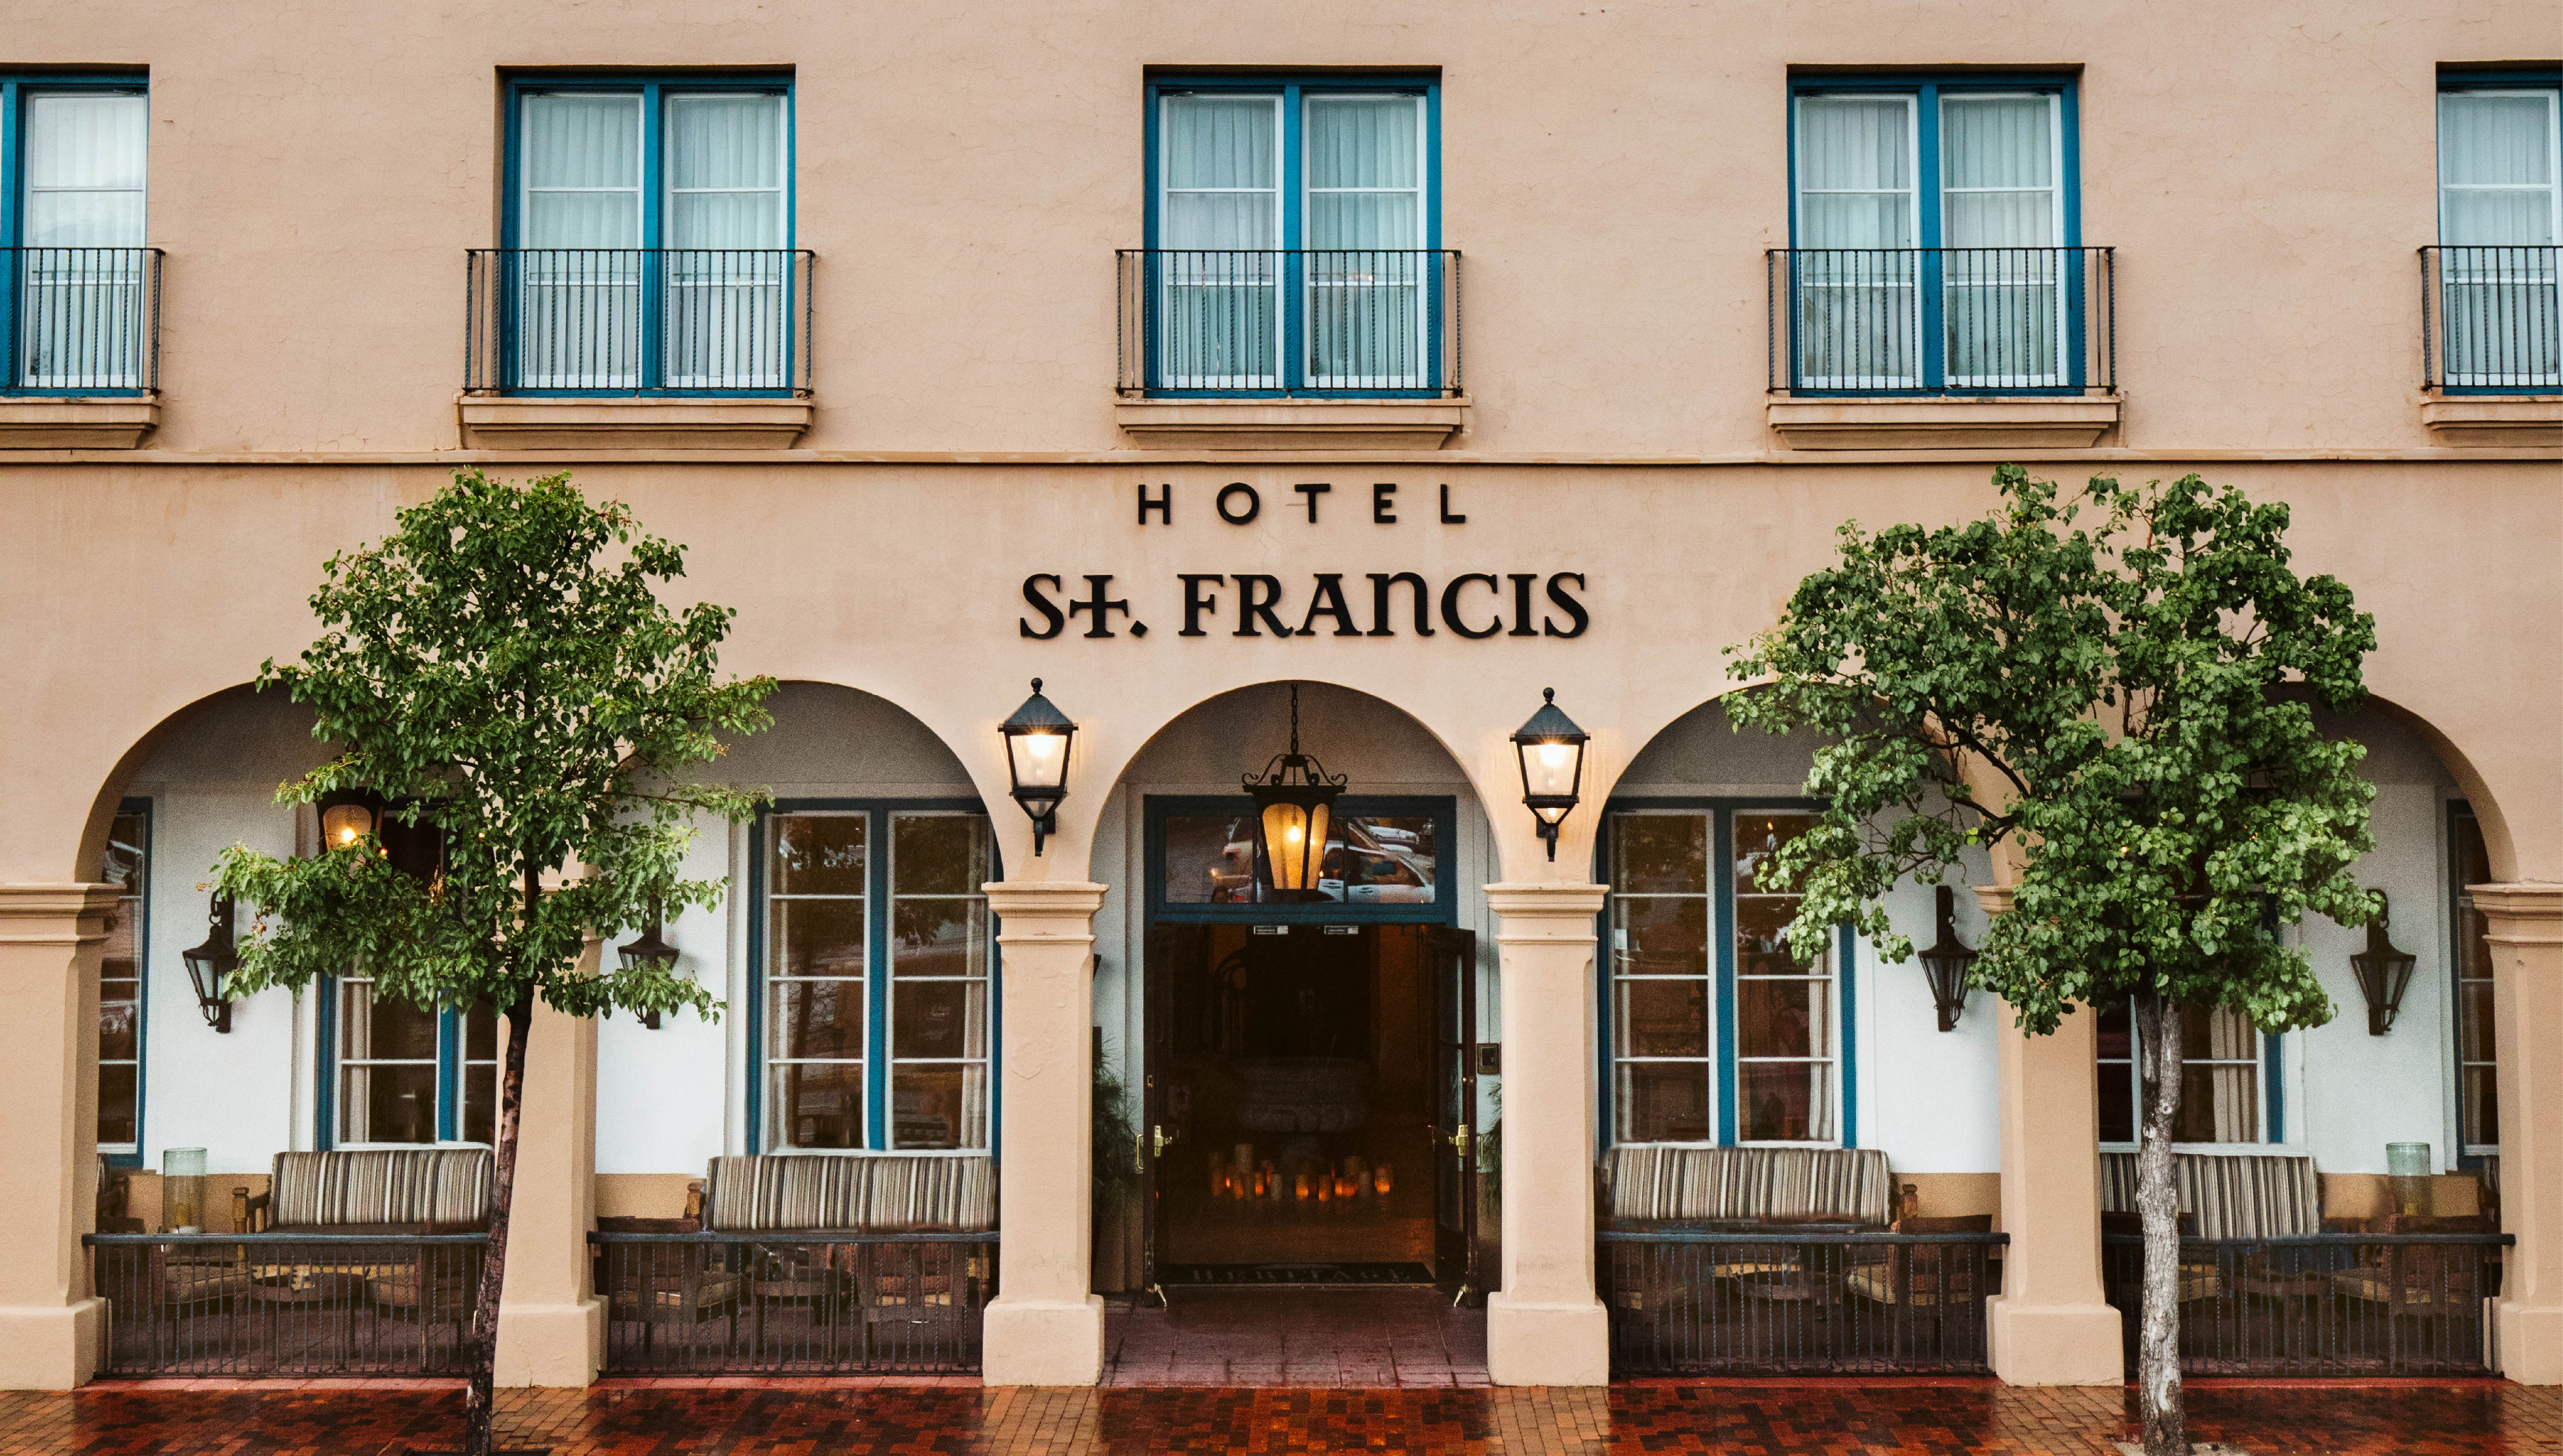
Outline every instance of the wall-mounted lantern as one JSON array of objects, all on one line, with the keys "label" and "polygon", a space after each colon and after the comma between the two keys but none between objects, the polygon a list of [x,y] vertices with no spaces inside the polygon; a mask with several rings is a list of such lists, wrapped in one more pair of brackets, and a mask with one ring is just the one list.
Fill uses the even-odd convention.
[{"label": "wall-mounted lantern", "polygon": [[210,1027],[219,1034],[231,1031],[231,1003],[224,994],[224,981],[240,962],[234,940],[234,900],[218,893],[209,902],[207,939],[201,944],[180,953],[195,992],[200,1009]]},{"label": "wall-mounted lantern", "polygon": [[[654,901],[651,923],[637,939],[616,948],[622,970],[630,972],[654,966],[662,970],[672,970],[679,957],[677,948],[667,943],[662,936],[662,912]],[[662,1022],[661,1012],[654,1008],[640,1014],[641,1025],[649,1029],[660,1029]]]},{"label": "wall-mounted lantern", "polygon": [[1554,688],[1543,689],[1543,706],[1512,735],[1522,776],[1525,806],[1534,814],[1551,862],[1556,856],[1560,822],[1579,802],[1581,769],[1589,736],[1554,704]]},{"label": "wall-mounted lantern", "polygon": [[1045,838],[1056,831],[1056,809],[1066,794],[1065,785],[1076,726],[1042,694],[1042,679],[1033,678],[1031,695],[999,728],[1006,741],[1012,795],[1031,819],[1034,831],[1034,852],[1041,855]]},{"label": "wall-mounted lantern", "polygon": [[1970,988],[1971,968],[1979,953],[1959,941],[1954,924],[1954,890],[1948,885],[1935,886],[1936,937],[1934,944],[1918,953],[1928,979],[1935,1005],[1938,1029],[1944,1033],[1954,1030],[1960,1019]]},{"label": "wall-mounted lantern", "polygon": [[1327,776],[1315,758],[1299,751],[1298,690],[1295,682],[1290,689],[1289,748],[1270,761],[1263,776],[1246,775],[1243,785],[1257,806],[1260,827],[1258,846],[1262,887],[1272,901],[1308,902],[1327,898],[1318,885],[1332,822],[1332,804],[1343,788],[1345,776]]},{"label": "wall-mounted lantern", "polygon": [[2349,958],[2368,1009],[2370,1035],[2385,1035],[2395,1019],[2417,963],[2416,955],[2395,949],[2388,939],[2387,897],[2382,890],[2375,891],[2379,913],[2367,926],[2367,948]]},{"label": "wall-mounted lantern", "polygon": [[379,829],[384,803],[379,796],[363,789],[342,789],[323,795],[317,803],[323,847],[330,850],[350,848]]}]

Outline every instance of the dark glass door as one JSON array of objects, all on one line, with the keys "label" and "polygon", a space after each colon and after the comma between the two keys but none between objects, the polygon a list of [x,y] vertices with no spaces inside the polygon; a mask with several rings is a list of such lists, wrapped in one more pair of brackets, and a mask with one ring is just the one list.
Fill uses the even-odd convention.
[{"label": "dark glass door", "polygon": [[1169,1066],[1172,960],[1178,952],[1174,927],[1156,926],[1150,930],[1143,973],[1142,1105],[1136,1140],[1136,1158],[1141,1176],[1138,1193],[1142,1215],[1141,1288],[1164,1303],[1159,1271],[1162,1213],[1160,1165],[1173,1134],[1167,1102],[1165,1069]]},{"label": "dark glass door", "polygon": [[1475,933],[1439,928],[1431,933],[1436,1092],[1436,1279],[1462,1302],[1474,1305],[1482,1302],[1483,1285],[1479,1268],[1478,1126],[1476,979]]}]

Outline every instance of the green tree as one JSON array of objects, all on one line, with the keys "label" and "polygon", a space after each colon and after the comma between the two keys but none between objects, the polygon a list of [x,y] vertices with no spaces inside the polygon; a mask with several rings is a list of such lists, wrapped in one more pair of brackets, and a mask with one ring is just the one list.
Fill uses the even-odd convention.
[{"label": "green tree", "polygon": [[1994,476],[2002,501],[1987,517],[1945,527],[1841,528],[1837,563],[1802,580],[1776,626],[1732,652],[1734,677],[1772,681],[1731,701],[1732,722],[1773,731],[1812,728],[1832,740],[1815,754],[1807,789],[1829,804],[1815,830],[1780,850],[1778,872],[1806,895],[1788,936],[1795,955],[1813,961],[1836,925],[1850,923],[1900,962],[1912,946],[1890,928],[1880,898],[1902,877],[1937,883],[1968,853],[2009,841],[2021,864],[2012,911],[1993,919],[1973,980],[1998,994],[2031,1034],[2050,1034],[2070,1008],[2132,1004],[2143,1093],[2139,1161],[2145,1263],[2139,1382],[2146,1456],[2186,1453],[2177,1353],[2177,1228],[2170,1143],[2182,1088],[2181,1006],[2233,1008],[2267,1033],[2326,1022],[2333,1010],[2303,953],[2277,944],[2267,928],[2316,911],[2353,926],[2377,912],[2347,871],[2371,847],[2362,745],[2323,737],[2306,699],[2342,709],[2362,701],[2361,659],[2375,644],[2373,623],[2335,578],[2295,576],[2284,541],[2288,510],[2190,478],[2135,489],[2098,477],[2072,499],[2007,465]]},{"label": "green tree", "polygon": [[511,485],[467,469],[427,502],[402,511],[382,543],[330,558],[310,606],[324,633],[294,664],[263,663],[258,681],[316,709],[315,737],[338,747],[338,757],[279,790],[280,803],[308,804],[340,790],[367,790],[389,804],[385,819],[441,846],[432,874],[413,873],[385,857],[380,832],[307,859],[281,860],[235,845],[216,867],[221,890],[260,910],[229,993],[244,997],[277,986],[299,993],[317,978],[362,966],[378,994],[434,1009],[488,1005],[505,1020],[490,1234],[472,1325],[468,1451],[489,1453],[497,1309],[506,1254],[528,1026],[537,1001],[582,1018],[612,1009],[718,1012],[706,990],[662,968],[582,969],[586,937],[650,923],[655,914],[716,904],[724,882],[678,875],[696,815],[736,820],[754,812],[755,796],[692,781],[684,771],[721,754],[720,736],[762,729],[771,678],[718,680],[715,654],[734,614],[706,603],[673,614],[653,588],[683,575],[683,548],[640,533],[628,506],[587,502],[564,473]]}]

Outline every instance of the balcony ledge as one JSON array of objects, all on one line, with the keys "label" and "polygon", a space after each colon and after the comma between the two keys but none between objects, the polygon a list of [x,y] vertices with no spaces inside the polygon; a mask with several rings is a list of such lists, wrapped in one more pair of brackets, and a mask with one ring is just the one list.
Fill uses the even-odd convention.
[{"label": "balcony ledge", "polygon": [[1124,398],[1115,402],[1115,419],[1122,432],[1141,448],[1179,450],[1437,450],[1469,426],[1472,406],[1467,398],[1352,400],[1145,400]]},{"label": "balcony ledge", "polygon": [[786,449],[809,427],[816,407],[807,399],[506,398],[464,395],[457,400],[463,442],[467,448],[537,450],[586,449]]},{"label": "balcony ledge", "polygon": [[2422,422],[2441,446],[2533,448],[2563,445],[2563,394],[2533,397],[2497,397],[2434,396],[2423,402]]},{"label": "balcony ledge", "polygon": [[1768,424],[1788,447],[1799,450],[1875,450],[2080,448],[2093,446],[2120,422],[2121,398],[2110,395],[1980,399],[1884,399],[1857,400],[1774,398],[1767,403]]},{"label": "balcony ledge", "polygon": [[156,428],[160,416],[157,393],[90,399],[0,399],[0,450],[35,449],[134,449]]}]

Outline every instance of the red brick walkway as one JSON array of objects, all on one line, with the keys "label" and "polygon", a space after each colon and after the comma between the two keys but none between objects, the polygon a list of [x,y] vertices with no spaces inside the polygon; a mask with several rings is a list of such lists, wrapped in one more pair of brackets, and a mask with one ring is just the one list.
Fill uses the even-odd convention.
[{"label": "red brick walkway", "polygon": [[[1592,1389],[1224,1389],[987,1390],[964,1383],[860,1387],[814,1382],[684,1388],[613,1384],[590,1391],[503,1391],[500,1430],[515,1445],[547,1445],[555,1456],[1039,1456],[1214,1451],[1239,1456],[1360,1451],[1541,1456],[1728,1452],[1743,1456],[2115,1456],[2111,1442],[2129,1433],[2124,1393],[2106,1389],[2026,1390],[1973,1381],[1843,1381],[1784,1384],[1663,1383]],[[136,1390],[129,1387],[66,1395],[0,1394],[0,1456],[399,1456],[409,1445],[446,1446],[456,1438],[459,1392],[324,1389]],[[2192,1434],[2257,1452],[2337,1456],[2563,1456],[2563,1392],[2488,1382],[2467,1386],[2198,1386],[2191,1391]]]}]

